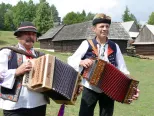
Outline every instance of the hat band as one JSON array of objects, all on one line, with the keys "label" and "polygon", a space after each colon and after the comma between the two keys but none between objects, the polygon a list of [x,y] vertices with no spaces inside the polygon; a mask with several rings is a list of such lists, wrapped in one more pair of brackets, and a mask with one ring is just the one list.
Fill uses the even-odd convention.
[{"label": "hat band", "polygon": [[35,28],[37,27],[32,26],[26,26],[18,28],[18,30],[22,29],[31,28],[37,29]]},{"label": "hat band", "polygon": [[97,18],[93,20],[93,25],[95,25],[99,23],[106,23],[111,24],[111,20],[107,19],[103,19],[101,18],[97,19]]}]

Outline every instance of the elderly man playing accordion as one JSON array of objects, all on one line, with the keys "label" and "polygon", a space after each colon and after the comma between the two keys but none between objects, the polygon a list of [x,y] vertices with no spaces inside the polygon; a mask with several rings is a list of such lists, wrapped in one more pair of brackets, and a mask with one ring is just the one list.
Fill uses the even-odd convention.
[{"label": "elderly man playing accordion", "polygon": [[[92,22],[93,28],[94,33],[96,34],[95,38],[92,39],[92,41],[98,52],[96,54],[94,50],[90,49],[90,45],[87,40],[84,40],[74,54],[68,58],[68,63],[78,71],[82,72],[82,70],[87,68],[91,66],[93,62],[92,61],[89,57],[99,57],[99,58],[108,62],[109,62],[116,67],[122,72],[127,75],[129,75],[130,74],[126,67],[125,62],[119,47],[117,44],[108,39],[109,30],[111,22],[111,18],[102,13],[98,14],[97,13]],[[83,78],[82,81],[84,88],[82,95],[81,103],[80,107],[79,116],[93,116],[94,114],[94,109],[98,100],[99,103],[100,113],[100,116],[111,116],[113,115],[114,107],[114,100],[109,97],[105,94],[98,87],[91,85],[87,79]],[[130,99],[130,102],[137,99],[139,95],[139,91],[136,87],[135,89],[134,87],[136,94],[133,95],[132,99]],[[109,55],[108,53],[111,52],[111,51],[113,52]]]},{"label": "elderly man playing accordion", "polygon": [[[32,91],[21,85],[23,75],[27,72],[31,70],[32,66],[31,62],[27,62],[27,60],[31,58],[24,55],[19,54],[9,49],[2,49],[0,52],[0,108],[3,109],[4,116],[45,116],[46,112],[46,104],[48,103],[48,99],[46,99],[44,95],[40,93]],[[30,22],[26,21],[22,23],[21,24],[20,26],[14,33],[18,40],[18,43],[16,47],[34,55],[34,56],[39,57],[38,52],[36,52],[33,48],[33,46],[37,39],[37,37],[41,35],[37,30],[36,27]]]}]

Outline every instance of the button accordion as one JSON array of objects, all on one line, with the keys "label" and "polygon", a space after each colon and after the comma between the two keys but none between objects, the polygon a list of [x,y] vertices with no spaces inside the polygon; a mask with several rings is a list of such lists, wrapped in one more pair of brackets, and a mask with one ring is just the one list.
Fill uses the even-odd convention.
[{"label": "button accordion", "polygon": [[114,100],[118,101],[119,102],[129,104],[129,99],[132,99],[132,96],[137,93],[135,93],[135,89],[133,89],[138,87],[139,81],[133,79],[127,75],[126,75],[116,68],[116,67],[109,63],[103,60],[100,59],[96,60],[92,60],[93,62],[92,66],[88,68],[84,69],[82,76],[88,80],[90,84],[96,86],[100,89],[108,96]]},{"label": "button accordion", "polygon": [[81,77],[80,75],[74,68],[58,59],[54,56],[48,54],[35,59],[30,60],[32,63],[32,70],[24,75],[23,80],[23,85],[28,87],[29,89],[34,91],[41,92],[51,98],[57,103],[62,104],[66,104],[71,105],[75,104],[76,98],[77,100],[78,91],[81,81]]}]

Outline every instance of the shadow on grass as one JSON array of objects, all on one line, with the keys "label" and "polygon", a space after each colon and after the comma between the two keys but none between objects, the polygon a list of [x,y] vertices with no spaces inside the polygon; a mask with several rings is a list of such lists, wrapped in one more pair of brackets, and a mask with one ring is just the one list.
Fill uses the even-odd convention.
[{"label": "shadow on grass", "polygon": [[1,40],[0,41],[0,45],[4,45],[9,43],[8,42]]}]

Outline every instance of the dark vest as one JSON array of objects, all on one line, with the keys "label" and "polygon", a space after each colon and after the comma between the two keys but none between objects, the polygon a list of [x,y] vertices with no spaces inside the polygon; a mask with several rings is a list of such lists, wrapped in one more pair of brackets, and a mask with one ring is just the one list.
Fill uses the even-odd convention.
[{"label": "dark vest", "polygon": [[[110,47],[113,52],[108,52],[108,56],[109,62],[115,66],[117,66],[116,59],[116,53],[117,51],[116,44],[110,40],[108,40],[108,50]],[[94,52],[91,51],[93,51],[92,47],[89,43],[88,41],[89,47],[86,53],[82,59],[83,60],[87,58],[93,57],[93,58],[97,57],[95,53],[94,55]],[[93,42],[95,47],[97,46],[98,42],[97,43],[96,39],[92,39]]]},{"label": "dark vest", "polygon": [[[15,102],[17,102],[19,97],[22,85],[22,81],[23,75],[22,75],[18,77],[17,76],[15,82],[12,89],[4,88],[5,87],[0,87],[0,98],[4,99],[5,100],[9,100]],[[8,69],[17,69],[23,62],[22,55],[14,52],[15,51],[11,51],[11,53],[8,59],[9,59],[8,64]],[[45,54],[38,51],[35,51],[36,57],[38,57],[43,55]]]}]

